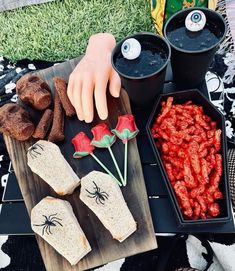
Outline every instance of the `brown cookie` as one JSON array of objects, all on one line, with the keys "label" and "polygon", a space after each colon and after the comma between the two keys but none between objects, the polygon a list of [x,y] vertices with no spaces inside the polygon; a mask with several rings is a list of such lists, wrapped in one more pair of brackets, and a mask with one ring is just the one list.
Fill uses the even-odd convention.
[{"label": "brown cookie", "polygon": [[66,82],[63,78],[59,77],[54,77],[53,79],[55,87],[56,90],[60,98],[60,100],[62,104],[63,108],[65,112],[66,116],[70,117],[76,114],[75,108],[74,108],[69,99],[67,93],[67,86]]},{"label": "brown cookie", "polygon": [[39,110],[43,110],[49,107],[51,103],[51,92],[49,87],[45,81],[38,77],[37,76],[28,74],[22,77],[17,81],[16,86],[16,91],[19,97],[24,103],[32,105],[35,109]]},{"label": "brown cookie", "polygon": [[50,109],[46,109],[41,118],[41,119],[38,124],[33,135],[32,136],[37,139],[43,139],[47,136],[46,135],[50,128],[53,118],[53,111]]},{"label": "brown cookie", "polygon": [[30,138],[32,135],[35,129],[33,124],[30,119],[28,112],[20,106],[16,104],[12,103],[7,103],[9,104],[6,104],[0,108],[0,132],[10,136],[20,141],[24,141]]},{"label": "brown cookie", "polygon": [[64,140],[65,136],[64,135],[64,114],[60,99],[58,94],[56,90],[55,89],[54,105],[54,109],[53,122],[52,127],[50,133],[48,137],[48,140],[52,142],[58,142]]}]

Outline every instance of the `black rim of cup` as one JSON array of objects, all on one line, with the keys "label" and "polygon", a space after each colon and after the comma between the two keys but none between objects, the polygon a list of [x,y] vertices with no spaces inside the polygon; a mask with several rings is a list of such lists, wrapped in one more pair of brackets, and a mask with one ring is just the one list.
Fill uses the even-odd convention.
[{"label": "black rim of cup", "polygon": [[[122,76],[129,79],[133,79],[135,80],[148,78],[160,72],[166,67],[170,60],[171,54],[171,49],[169,44],[167,40],[159,35],[149,32],[139,32],[137,33],[136,33],[126,37],[117,43],[115,47],[112,51],[111,58],[111,63],[115,71]],[[159,39],[165,43],[167,48],[168,48],[167,57],[166,61],[163,66],[162,66],[157,70],[150,74],[143,76],[129,76],[119,71],[116,67],[114,61],[114,56],[117,52],[118,48],[119,49],[121,50],[121,46],[124,41],[130,38],[136,38],[138,41],[138,36],[140,35],[144,35],[153,36]]]},{"label": "black rim of cup", "polygon": [[[170,17],[168,21],[166,23],[164,27],[164,32],[163,30],[164,36],[165,38],[172,48],[176,49],[178,51],[185,53],[191,53],[193,54],[200,53],[208,51],[217,46],[218,46],[225,37],[227,30],[227,26],[222,16],[222,15],[215,11],[207,8],[199,7],[191,7],[193,8],[189,8],[182,10],[179,11]],[[180,14],[184,15],[183,14],[185,13],[186,15],[192,11],[194,10],[199,10],[203,12],[210,12],[216,14],[217,17],[221,19],[221,23],[222,21],[224,25],[224,31],[223,35],[219,38],[218,42],[209,47],[199,51],[199,50],[195,51],[191,50],[185,50],[178,47],[173,44],[167,37],[167,28],[174,18]],[[186,16],[185,17],[186,19]]]}]

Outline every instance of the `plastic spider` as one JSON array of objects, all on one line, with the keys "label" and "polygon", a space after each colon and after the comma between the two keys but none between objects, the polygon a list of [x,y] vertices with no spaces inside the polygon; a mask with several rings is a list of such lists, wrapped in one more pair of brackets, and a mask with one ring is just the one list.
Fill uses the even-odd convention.
[{"label": "plastic spider", "polygon": [[106,192],[102,191],[101,191],[100,187],[98,187],[96,183],[93,180],[94,186],[94,192],[90,192],[89,190],[85,189],[90,195],[88,195],[88,197],[93,198],[95,198],[97,204],[99,204],[99,203],[104,205],[104,202],[107,198],[108,200],[109,195]]},{"label": "plastic spider", "polygon": [[29,155],[30,153],[31,158],[35,158],[38,156],[36,155],[41,155],[40,151],[39,153],[40,149],[43,151],[44,150],[43,145],[36,143],[28,149]]},{"label": "plastic spider", "polygon": [[32,224],[35,226],[40,226],[44,227],[42,229],[42,235],[44,235],[44,230],[48,235],[51,234],[52,234],[51,229],[51,227],[55,227],[55,226],[59,225],[63,227],[63,226],[58,220],[62,221],[63,220],[55,216],[58,214],[56,213],[57,214],[53,214],[48,217],[44,215],[42,216],[45,218],[45,222],[42,224]]}]

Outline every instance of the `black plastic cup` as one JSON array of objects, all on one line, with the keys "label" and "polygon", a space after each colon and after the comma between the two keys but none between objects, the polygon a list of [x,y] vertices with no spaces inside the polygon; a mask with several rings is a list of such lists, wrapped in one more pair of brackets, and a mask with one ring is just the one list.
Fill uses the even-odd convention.
[{"label": "black plastic cup", "polygon": [[[225,22],[222,16],[216,12],[206,8],[189,8],[178,12],[171,17],[167,22],[164,28],[164,35],[166,39],[169,43],[171,47],[172,54],[171,55],[171,62],[174,80],[177,84],[179,86],[185,89],[189,88],[193,88],[198,86],[202,83],[205,78],[205,75],[208,69],[219,46],[220,42],[224,39],[226,32],[227,27]],[[177,47],[168,39],[168,35],[169,31],[173,29],[176,25],[183,24],[187,15],[194,10],[201,10],[205,14],[207,21],[212,23],[216,26],[220,33],[218,42],[208,48],[200,50],[195,51],[191,50],[185,50]]]},{"label": "black plastic cup", "polygon": [[[133,102],[133,104],[139,107],[146,107],[152,105],[163,89],[167,65],[170,59],[171,51],[170,47],[166,40],[158,35],[151,33],[145,32],[141,32],[127,37],[120,41],[113,50],[111,58],[112,65],[119,75],[121,79],[122,86],[127,92],[131,101]],[[143,76],[130,76],[119,71],[115,65],[117,57],[120,55],[122,43],[128,38],[134,38],[140,42],[147,42],[151,44],[155,47],[159,48],[166,53],[166,59],[165,63],[161,67],[150,74]]]}]

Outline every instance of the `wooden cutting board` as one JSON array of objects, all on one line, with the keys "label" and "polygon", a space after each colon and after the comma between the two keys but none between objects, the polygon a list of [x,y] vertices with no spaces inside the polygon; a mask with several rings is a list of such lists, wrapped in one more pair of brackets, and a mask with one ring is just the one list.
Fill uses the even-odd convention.
[{"label": "wooden cutting board", "polygon": [[[123,195],[132,214],[137,223],[138,230],[122,243],[112,239],[111,235],[104,227],[93,213],[80,201],[79,196],[80,188],[76,189],[72,195],[61,197],[60,198],[67,200],[71,203],[75,214],[91,245],[92,251],[75,266],[72,266],[46,242],[41,237],[36,236],[41,253],[47,270],[52,271],[83,270],[102,265],[111,261],[150,250],[155,249],[157,245],[151,217],[143,175],[136,140],[132,140],[129,144],[128,161],[128,183],[126,187],[122,188]],[[8,151],[12,161],[22,194],[24,198],[27,209],[30,214],[32,208],[44,197],[50,195],[55,197],[59,197],[45,182],[36,175],[32,173],[30,169],[27,165],[26,156],[26,150],[36,141],[19,142],[9,137],[5,136],[5,140]],[[100,121],[96,115],[94,122],[89,124],[79,121],[76,117],[72,118],[66,118],[65,123],[65,141],[59,144],[62,153],[80,178],[84,176],[93,170],[102,170],[98,164],[89,156],[79,159],[73,159],[74,150],[70,141],[79,131],[84,131],[91,137],[90,129]],[[108,96],[109,112],[109,118],[107,122],[112,129],[116,126],[118,116],[127,113],[131,112],[128,96],[123,90],[119,100]],[[54,88],[52,78],[55,76],[60,76],[67,80],[70,74],[80,59],[75,59],[38,72],[37,73],[40,77],[47,81],[53,92]],[[96,149],[94,153],[106,164],[117,177],[116,171],[109,154],[106,149]],[[124,146],[120,140],[117,140],[112,149],[123,173]]]}]

